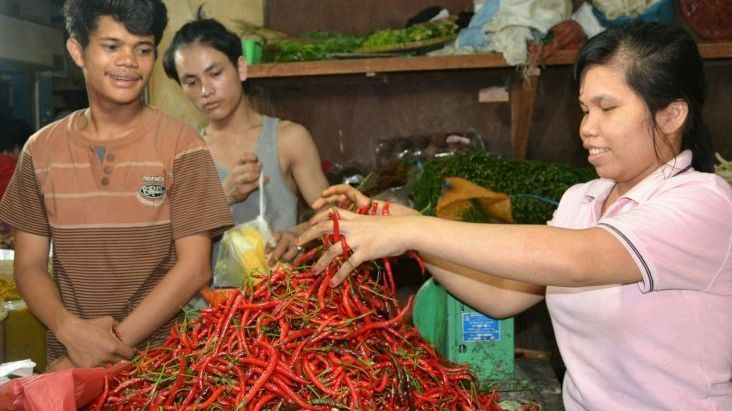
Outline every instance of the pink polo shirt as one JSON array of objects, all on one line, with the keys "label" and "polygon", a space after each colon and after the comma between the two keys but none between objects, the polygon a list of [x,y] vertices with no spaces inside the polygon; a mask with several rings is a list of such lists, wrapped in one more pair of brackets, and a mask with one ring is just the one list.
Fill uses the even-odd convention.
[{"label": "pink polo shirt", "polygon": [[691,152],[685,151],[632,188],[601,216],[601,206],[615,184],[611,180],[599,179],[572,187],[564,195],[550,225],[578,229],[599,226],[615,236],[634,259],[643,277],[642,281],[633,284],[577,288],[547,287],[546,298],[559,348],[567,370],[563,385],[564,404],[568,410],[732,410],[732,190],[727,182],[713,174],[697,172],[690,168]]}]

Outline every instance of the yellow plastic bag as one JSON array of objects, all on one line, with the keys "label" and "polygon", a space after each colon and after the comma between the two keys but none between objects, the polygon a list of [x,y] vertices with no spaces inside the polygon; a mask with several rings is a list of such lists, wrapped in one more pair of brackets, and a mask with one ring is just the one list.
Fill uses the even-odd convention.
[{"label": "yellow plastic bag", "polygon": [[265,217],[266,211],[265,197],[263,189],[263,177],[260,173],[259,186],[260,194],[260,213],[257,218],[238,225],[226,231],[223,236],[218,257],[214,266],[213,281],[213,288],[226,288],[230,287],[239,288],[246,285],[248,281],[253,281],[269,274],[270,268],[267,263],[265,252],[267,245],[275,246],[276,243]]},{"label": "yellow plastic bag", "polygon": [[441,218],[462,221],[464,214],[470,210],[473,206],[473,202],[476,202],[487,216],[508,223],[512,223],[511,204],[510,196],[504,193],[498,193],[459,177],[449,177],[445,179],[447,185],[447,189],[439,199],[436,208],[436,215]]}]

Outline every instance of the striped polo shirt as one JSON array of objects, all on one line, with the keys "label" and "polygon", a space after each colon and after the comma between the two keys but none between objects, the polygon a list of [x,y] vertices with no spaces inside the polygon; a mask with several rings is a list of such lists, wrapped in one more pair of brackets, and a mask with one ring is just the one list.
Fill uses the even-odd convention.
[{"label": "striped polo shirt", "polygon": [[[71,312],[86,319],[110,315],[120,322],[139,304],[176,263],[174,240],[203,232],[218,235],[232,224],[231,215],[211,156],[193,129],[153,108],[148,108],[147,119],[138,127],[113,140],[97,141],[88,139],[73,127],[83,110],[46,126],[30,138],[21,155],[19,167],[0,205],[0,219],[25,232],[51,238],[53,247],[53,276],[64,304]],[[140,346],[157,343],[164,339],[169,328],[180,317],[174,317]],[[48,344],[49,360],[64,354],[64,347],[49,333]]]}]

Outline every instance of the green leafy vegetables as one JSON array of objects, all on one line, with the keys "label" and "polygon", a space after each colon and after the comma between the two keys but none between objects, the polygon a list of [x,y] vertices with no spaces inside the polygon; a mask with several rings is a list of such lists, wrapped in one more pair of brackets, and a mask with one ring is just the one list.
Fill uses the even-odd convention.
[{"label": "green leafy vegetables", "polygon": [[414,25],[407,28],[378,30],[367,36],[357,36],[327,31],[311,31],[298,38],[291,38],[273,39],[267,43],[263,58],[264,62],[292,62],[325,60],[330,58],[334,54],[351,53],[355,51],[394,46],[427,40],[447,37],[455,34],[457,27],[453,22],[446,20],[435,22],[431,22]]},{"label": "green leafy vegetables", "polygon": [[434,215],[436,205],[442,191],[444,177],[461,177],[497,192],[508,193],[511,197],[513,219],[518,224],[543,224],[550,220],[563,193],[574,184],[585,182],[597,177],[593,169],[589,167],[578,168],[567,165],[526,160],[520,161],[506,159],[480,151],[473,151],[431,161],[423,164],[423,170],[414,187],[415,209],[424,210],[424,214]]}]

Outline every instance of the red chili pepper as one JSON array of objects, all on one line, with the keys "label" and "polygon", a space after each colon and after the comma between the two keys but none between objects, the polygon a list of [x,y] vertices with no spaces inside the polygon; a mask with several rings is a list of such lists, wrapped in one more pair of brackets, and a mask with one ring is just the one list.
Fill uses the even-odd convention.
[{"label": "red chili pepper", "polygon": [[339,215],[337,212],[333,211],[334,212],[330,212],[329,216],[332,222],[333,226],[332,234],[334,239],[334,241],[339,241],[341,237],[340,235],[339,228]]},{"label": "red chili pepper", "polygon": [[358,391],[351,380],[347,374],[345,376],[345,380],[346,384],[348,387],[351,394],[352,403],[351,403],[353,408],[358,409],[362,409],[362,407],[360,397]]},{"label": "red chili pepper", "polygon": [[180,407],[180,409],[185,409],[188,404],[198,395],[198,390],[195,389],[195,384],[190,390]]},{"label": "red chili pepper", "polygon": [[[288,379],[303,384],[308,381],[300,377],[295,374],[278,361],[275,371],[280,375],[284,376]],[[247,357],[238,359],[239,363],[248,365],[257,366],[262,368],[266,367],[268,363],[264,360],[257,358]]]},{"label": "red chili pepper", "polygon": [[417,263],[423,276],[426,272],[426,268],[425,265],[423,261],[415,250],[409,250],[408,253]]},{"label": "red chili pepper", "polygon": [[213,404],[220,396],[225,389],[225,387],[221,386],[223,387],[218,387],[214,389],[213,393],[211,394],[207,400],[200,405],[200,409],[205,409]]},{"label": "red chili pepper", "polygon": [[108,376],[105,375],[104,384],[104,386],[102,394],[97,401],[94,406],[94,411],[101,411],[103,408],[103,406],[106,401],[109,394],[109,380]]},{"label": "red chili pepper", "polygon": [[326,310],[325,296],[328,291],[330,282],[332,278],[335,274],[332,264],[326,268],[326,274],[318,288],[318,298],[319,306],[321,310]]},{"label": "red chili pepper", "polygon": [[262,387],[265,383],[270,377],[276,368],[278,363],[278,357],[277,353],[274,348],[270,345],[265,343],[262,346],[269,356],[269,362],[264,372],[256,381],[252,387],[247,393],[244,397],[243,402],[245,406],[250,403],[254,396]]},{"label": "red chili pepper", "polygon": [[394,277],[391,265],[390,258],[383,258],[383,261],[386,273],[386,284],[390,292],[389,295],[395,295],[396,289]]},{"label": "red chili pepper", "polygon": [[304,409],[309,410],[318,410],[318,408],[311,405],[307,403],[287,386],[279,377],[276,376],[272,378],[275,384],[285,395],[299,406]]},{"label": "red chili pepper", "polygon": [[179,357],[178,371],[178,375],[173,385],[170,390],[170,394],[163,405],[171,405],[179,388],[181,387],[183,380],[185,376],[186,368],[186,360],[184,356]]},{"label": "red chili pepper", "polygon": [[347,259],[350,254],[351,250],[347,243],[346,238],[345,236],[341,236],[340,238],[341,248],[342,246],[343,259]]},{"label": "red chili pepper", "polygon": [[317,254],[321,249],[320,247],[314,247],[301,254],[297,257],[293,263],[293,265],[297,266],[301,266],[314,260]]},{"label": "red chili pepper", "polygon": [[312,368],[312,364],[304,360],[303,368],[309,379],[322,391],[327,394],[338,397],[339,393],[338,392],[327,387],[320,380]]},{"label": "red chili pepper", "polygon": [[257,402],[252,409],[252,411],[259,411],[263,409],[266,405],[268,403],[278,397],[274,394],[266,394],[260,398]]},{"label": "red chili pepper", "polygon": [[399,322],[402,320],[409,308],[413,299],[413,296],[410,296],[405,307],[401,310],[397,316],[389,320],[367,324],[362,327],[351,334],[351,337],[364,333],[373,329],[380,328],[384,328]]},{"label": "red chili pepper", "polygon": [[349,284],[344,287],[341,299],[341,303],[348,317],[349,318],[353,318],[357,316],[354,313],[349,300],[350,300],[349,296],[350,284]]},{"label": "red chili pepper", "polygon": [[367,204],[361,207],[357,208],[355,212],[358,214],[363,214],[361,215],[368,214],[369,210],[371,207],[374,201],[370,199],[369,200],[369,204]]}]

